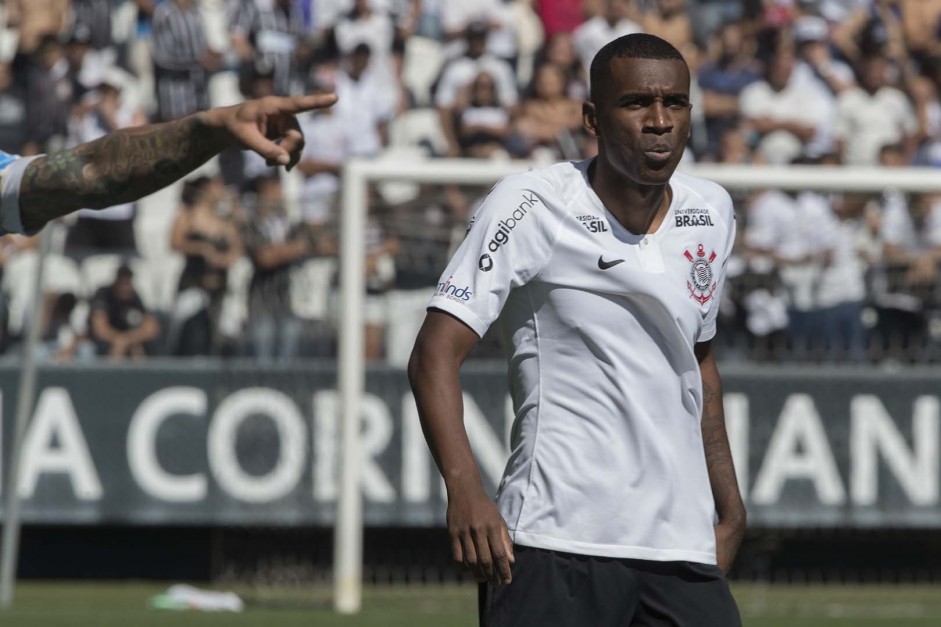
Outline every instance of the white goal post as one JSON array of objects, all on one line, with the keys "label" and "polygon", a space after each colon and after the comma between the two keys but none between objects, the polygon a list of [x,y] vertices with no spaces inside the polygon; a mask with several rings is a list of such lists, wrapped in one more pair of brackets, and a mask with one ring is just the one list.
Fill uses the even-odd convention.
[{"label": "white goal post", "polygon": [[[362,497],[360,489],[361,453],[359,439],[361,424],[361,401],[365,380],[363,321],[365,234],[369,183],[390,181],[414,183],[488,185],[507,175],[530,169],[534,164],[517,161],[487,161],[462,159],[406,160],[356,160],[345,163],[343,174],[340,232],[340,292],[341,311],[339,333],[338,378],[341,428],[341,463],[335,534],[334,572],[334,606],[339,613],[356,613],[361,607],[362,560]],[[734,166],[703,164],[681,168],[687,173],[714,181],[730,189],[762,189],[875,192],[890,188],[914,192],[941,192],[941,171],[929,168],[840,167],[830,166]]]}]

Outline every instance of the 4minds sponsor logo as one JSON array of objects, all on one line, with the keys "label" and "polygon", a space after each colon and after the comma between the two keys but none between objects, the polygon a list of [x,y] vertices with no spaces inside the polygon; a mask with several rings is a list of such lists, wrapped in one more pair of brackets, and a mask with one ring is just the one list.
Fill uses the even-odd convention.
[{"label": "4minds sponsor logo", "polygon": [[452,282],[454,276],[450,276],[447,280],[438,284],[436,290],[436,294],[444,296],[451,300],[459,302],[469,302],[473,294],[468,285],[460,286]]}]

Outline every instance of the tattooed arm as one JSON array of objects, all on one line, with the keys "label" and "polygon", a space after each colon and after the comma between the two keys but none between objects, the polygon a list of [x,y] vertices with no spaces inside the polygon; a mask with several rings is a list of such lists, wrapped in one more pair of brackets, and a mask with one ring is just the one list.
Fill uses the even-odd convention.
[{"label": "tattooed arm", "polygon": [[29,232],[39,229],[49,221],[82,208],[102,208],[136,200],[165,187],[192,171],[223,150],[233,147],[253,149],[264,157],[270,165],[280,164],[292,168],[299,160],[304,141],[295,114],[332,105],[336,99],[334,95],[312,95],[292,98],[270,97],[198,113],[170,122],[115,131],[99,139],[56,154],[40,157],[26,166],[19,189],[19,202],[22,226]]},{"label": "tattooed arm", "polygon": [[719,521],[715,528],[718,566],[725,572],[729,571],[742,540],[746,526],[746,512],[738,486],[725,425],[721,381],[710,341],[696,344],[696,355],[700,365],[703,393],[703,413],[701,424],[707,468]]}]

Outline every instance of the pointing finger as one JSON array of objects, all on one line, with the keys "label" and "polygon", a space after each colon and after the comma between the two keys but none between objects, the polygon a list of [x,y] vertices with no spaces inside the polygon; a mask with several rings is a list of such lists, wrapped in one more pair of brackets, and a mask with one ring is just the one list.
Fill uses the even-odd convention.
[{"label": "pointing finger", "polygon": [[337,99],[336,94],[315,94],[292,97],[269,97],[271,105],[281,113],[298,113],[311,110],[329,107],[336,103]]}]

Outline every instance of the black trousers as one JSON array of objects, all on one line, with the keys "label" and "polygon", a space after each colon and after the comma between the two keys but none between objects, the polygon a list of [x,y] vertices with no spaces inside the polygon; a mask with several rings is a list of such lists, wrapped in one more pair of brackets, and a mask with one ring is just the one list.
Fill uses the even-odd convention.
[{"label": "black trousers", "polygon": [[724,574],[716,566],[687,562],[659,562],[643,560],[593,557],[518,546],[514,548],[516,562],[512,569],[513,583],[503,586],[481,583],[479,595],[480,627],[740,627],[741,619]]}]

